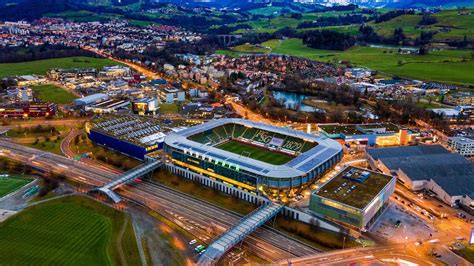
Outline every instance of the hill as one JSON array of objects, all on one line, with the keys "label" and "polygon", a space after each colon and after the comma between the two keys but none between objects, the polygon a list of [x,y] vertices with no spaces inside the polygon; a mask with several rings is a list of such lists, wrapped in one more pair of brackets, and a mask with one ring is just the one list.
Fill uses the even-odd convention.
[{"label": "hill", "polygon": [[422,15],[402,15],[381,23],[375,23],[371,22],[370,24],[378,34],[387,37],[393,34],[394,30],[397,28],[402,28],[404,33],[408,38],[413,39],[417,38],[422,31],[427,32],[434,32],[433,40],[446,42],[456,40],[462,40],[466,36],[471,42],[474,38],[474,29],[472,25],[474,25],[474,9],[470,8],[471,9],[452,9],[444,10],[430,15],[436,19],[436,24],[419,26],[419,22],[422,20]]},{"label": "hill", "polygon": [[404,0],[406,1],[402,1],[394,3],[389,4],[385,7],[394,8],[415,8],[438,7],[473,7],[474,5],[474,1],[472,0]]}]

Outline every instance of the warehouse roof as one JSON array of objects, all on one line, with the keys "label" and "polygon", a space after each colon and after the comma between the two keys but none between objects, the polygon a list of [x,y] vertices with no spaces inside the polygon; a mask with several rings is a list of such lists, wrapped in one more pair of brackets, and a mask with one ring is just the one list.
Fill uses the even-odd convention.
[{"label": "warehouse roof", "polygon": [[94,94],[80,98],[76,99],[73,101],[75,105],[88,105],[93,104],[101,100],[105,100],[109,99],[109,95],[108,94],[100,93],[96,93],[98,94]]},{"label": "warehouse roof", "polygon": [[372,158],[381,160],[385,166],[392,170],[399,170],[406,174],[412,180],[420,181],[423,180],[433,180],[449,194],[453,196],[460,195],[468,195],[474,199],[474,164],[459,154],[450,152],[440,145],[425,145],[423,146],[416,146],[391,148],[369,149],[368,153]]},{"label": "warehouse roof", "polygon": [[375,160],[379,159],[388,158],[401,157],[405,156],[406,157],[418,155],[439,154],[443,153],[448,154],[450,152],[440,145],[420,145],[418,146],[392,147],[388,148],[376,148],[368,149],[368,154]]}]

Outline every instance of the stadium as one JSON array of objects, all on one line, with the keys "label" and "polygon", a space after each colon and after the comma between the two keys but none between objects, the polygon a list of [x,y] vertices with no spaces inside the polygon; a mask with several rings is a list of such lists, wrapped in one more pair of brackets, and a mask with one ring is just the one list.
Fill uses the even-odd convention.
[{"label": "stadium", "polygon": [[343,154],[342,146],[334,140],[317,136],[294,130],[240,119],[219,119],[170,134],[165,139],[164,149],[168,154],[170,160],[174,165],[251,192],[268,188],[273,189],[288,189],[300,187],[310,182],[324,173],[339,161]]}]

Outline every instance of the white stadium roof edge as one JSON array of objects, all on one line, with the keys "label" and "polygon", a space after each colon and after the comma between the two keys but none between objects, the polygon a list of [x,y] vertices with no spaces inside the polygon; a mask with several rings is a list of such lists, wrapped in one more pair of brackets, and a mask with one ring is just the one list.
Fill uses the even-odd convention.
[{"label": "white stadium roof edge", "polygon": [[[342,146],[336,141],[332,139],[295,130],[252,121],[243,119],[231,118],[221,118],[223,119],[214,120],[177,132],[172,133],[165,138],[165,145],[183,150],[191,151],[205,157],[214,159],[238,166],[243,170],[265,176],[277,178],[290,178],[302,176],[318,167],[342,151]],[[268,131],[316,142],[318,145],[294,158],[288,162],[282,165],[274,165],[257,160],[197,142],[188,139],[189,136],[230,123],[239,124],[249,127],[253,127]]]}]

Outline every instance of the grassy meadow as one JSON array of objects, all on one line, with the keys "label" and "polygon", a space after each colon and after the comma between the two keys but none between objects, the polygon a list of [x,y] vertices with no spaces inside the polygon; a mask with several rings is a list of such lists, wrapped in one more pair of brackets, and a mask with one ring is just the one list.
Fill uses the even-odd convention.
[{"label": "grassy meadow", "polygon": [[0,78],[10,76],[23,75],[36,74],[41,75],[45,75],[49,69],[54,68],[101,68],[108,65],[115,65],[120,64],[109,59],[102,58],[84,57],[67,57],[63,58],[59,58],[40,60],[16,63],[0,63]]},{"label": "grassy meadow", "polygon": [[88,198],[76,196],[72,196],[47,202],[27,208],[4,222],[0,224],[0,261],[6,265],[113,265],[120,264],[137,265],[141,263],[130,219],[127,215]]},{"label": "grassy meadow", "polygon": [[73,100],[77,98],[75,95],[65,89],[64,89],[52,84],[51,84],[46,85],[34,86],[31,87],[33,91],[37,94],[37,98],[41,101],[48,102],[53,102],[59,104],[70,104]]}]

